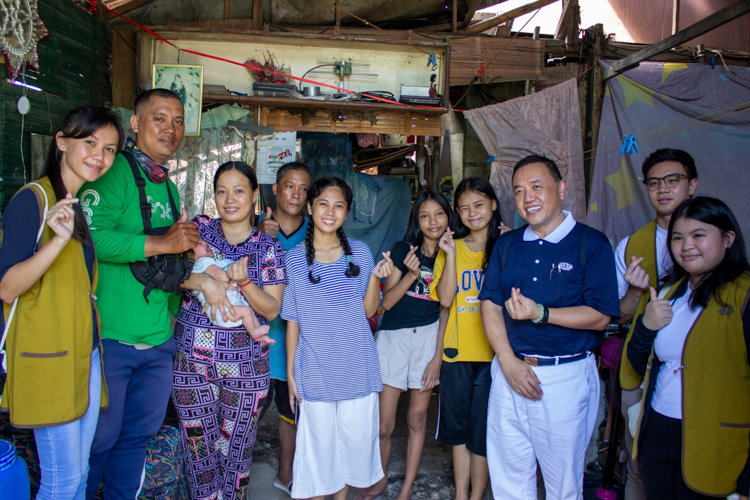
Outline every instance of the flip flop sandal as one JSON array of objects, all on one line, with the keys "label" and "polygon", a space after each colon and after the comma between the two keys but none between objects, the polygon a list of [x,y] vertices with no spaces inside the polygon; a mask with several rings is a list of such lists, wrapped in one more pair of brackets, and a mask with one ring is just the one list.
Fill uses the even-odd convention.
[{"label": "flip flop sandal", "polygon": [[285,492],[286,493],[291,497],[291,495],[292,485],[293,481],[288,483],[289,484],[285,486],[277,480],[275,478],[272,484],[273,487]]}]

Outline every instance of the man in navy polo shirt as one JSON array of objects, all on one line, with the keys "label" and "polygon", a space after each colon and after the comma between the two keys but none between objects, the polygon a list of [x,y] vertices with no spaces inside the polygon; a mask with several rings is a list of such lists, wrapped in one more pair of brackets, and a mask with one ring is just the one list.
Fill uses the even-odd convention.
[{"label": "man in navy polo shirt", "polygon": [[512,179],[516,209],[529,224],[501,236],[493,250],[480,295],[485,333],[496,354],[492,364],[492,378],[487,427],[487,457],[495,499],[528,500],[537,499],[536,462],[541,465],[548,500],[582,500],[585,453],[595,425],[600,389],[596,363],[590,351],[602,344],[604,328],[620,314],[613,252],[605,235],[574,220],[571,214],[562,210],[565,184],[555,163],[542,156],[528,156],[515,165]]}]

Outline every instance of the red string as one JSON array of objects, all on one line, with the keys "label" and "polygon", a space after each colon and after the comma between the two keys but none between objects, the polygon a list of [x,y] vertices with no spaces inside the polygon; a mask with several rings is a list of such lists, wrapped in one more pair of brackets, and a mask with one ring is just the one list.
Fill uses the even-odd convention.
[{"label": "red string", "polygon": [[[90,10],[99,7],[112,14],[126,21],[153,36],[159,40],[170,45],[180,51],[224,62],[258,71],[267,71],[266,69],[212,55],[192,50],[179,48],[172,42],[164,38],[148,28],[110,9],[102,3],[97,5],[97,0],[87,0],[91,5]],[[352,94],[357,94],[357,92],[332,85],[298,77],[275,71],[269,71],[271,73],[302,82],[330,88]],[[403,103],[374,95],[362,93],[363,96],[382,102],[413,108],[421,108],[434,110],[439,108],[421,105],[407,105]]]},{"label": "red string", "polygon": [[485,60],[482,64],[482,65],[478,71],[477,72],[477,77],[480,77],[483,72],[485,71],[486,66],[486,62]]}]

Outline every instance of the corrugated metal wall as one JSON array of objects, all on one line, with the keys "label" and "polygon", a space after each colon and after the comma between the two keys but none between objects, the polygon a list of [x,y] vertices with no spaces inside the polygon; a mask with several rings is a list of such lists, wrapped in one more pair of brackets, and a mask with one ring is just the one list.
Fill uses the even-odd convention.
[{"label": "corrugated metal wall", "polygon": [[[3,179],[0,185],[0,205],[3,209],[14,194],[29,178],[31,170],[31,156],[30,141],[32,133],[52,134],[69,110],[82,105],[111,106],[112,95],[110,69],[110,61],[112,50],[112,29],[71,0],[39,0],[39,13],[51,34],[39,44],[40,72],[36,73],[30,70],[25,82],[44,91],[27,90],[27,96],[31,103],[31,110],[23,120],[23,142],[21,131],[21,116],[17,110],[17,100],[23,93],[23,87],[7,82],[8,74],[5,65],[0,70],[0,175]],[[23,149],[23,164],[21,159]]]}]

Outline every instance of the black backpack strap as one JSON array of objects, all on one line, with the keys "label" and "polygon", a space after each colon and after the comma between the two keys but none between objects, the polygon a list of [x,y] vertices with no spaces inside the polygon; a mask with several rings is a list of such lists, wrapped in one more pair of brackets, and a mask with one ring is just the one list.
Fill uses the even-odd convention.
[{"label": "black backpack strap", "polygon": [[[147,201],[147,197],[145,191],[146,181],[140,171],[140,168],[135,159],[129,152],[123,150],[121,152],[128,162],[135,180],[135,183],[138,188],[140,211],[145,234],[152,229],[151,221],[152,209],[151,204]],[[170,202],[171,200],[171,192],[170,194]]]},{"label": "black backpack strap", "polygon": [[171,206],[174,219],[173,218],[174,222],[177,222],[181,216],[181,214],[178,210],[178,208],[174,200],[170,187],[169,182],[170,182],[168,178],[165,182],[169,200]]}]

